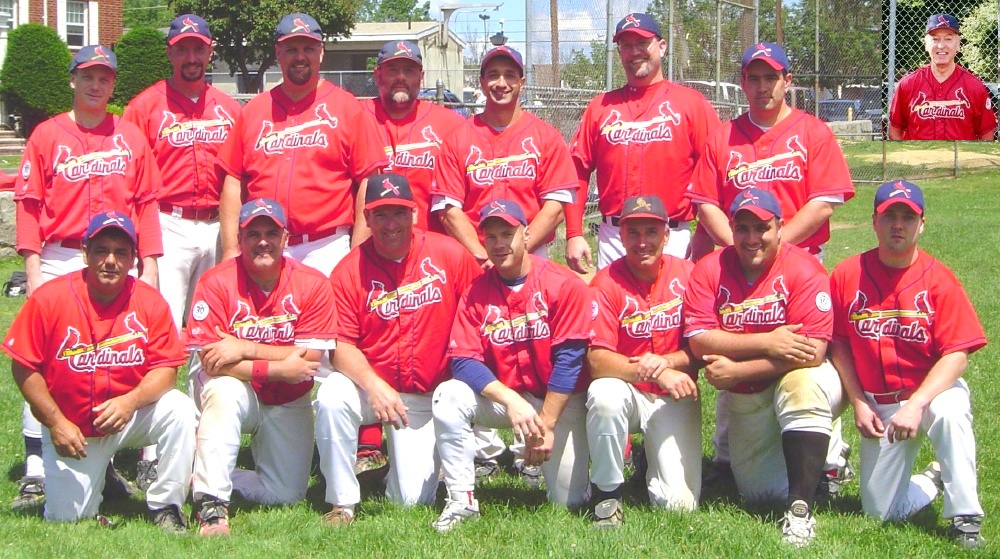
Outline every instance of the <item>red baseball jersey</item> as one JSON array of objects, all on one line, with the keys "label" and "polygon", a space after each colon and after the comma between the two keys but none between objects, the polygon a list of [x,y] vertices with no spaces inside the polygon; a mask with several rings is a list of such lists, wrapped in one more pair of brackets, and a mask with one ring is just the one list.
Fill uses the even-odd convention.
[{"label": "red baseball jersey", "polygon": [[975,140],[997,127],[997,117],[992,106],[988,90],[980,79],[959,65],[949,78],[939,84],[931,68],[927,65],[903,77],[899,82],[890,104],[889,119],[890,125],[904,130],[903,140]]},{"label": "red baseball jersey", "polygon": [[163,179],[163,186],[157,200],[174,206],[196,209],[217,209],[224,173],[218,165],[217,154],[240,113],[240,104],[213,86],[207,85],[197,101],[193,101],[173,88],[165,80],[156,83],[135,97],[125,109],[123,119],[136,125],[145,136],[154,154]]},{"label": "red baseball jersey", "polygon": [[[640,356],[648,352],[664,355],[680,350],[687,345],[683,337],[684,292],[694,263],[664,254],[661,261],[660,273],[653,284],[644,283],[632,274],[622,257],[596,274],[590,285],[598,310],[594,325],[594,337],[590,346],[604,348],[629,357]],[[662,395],[667,393],[655,382],[635,383],[636,388],[645,392]],[[691,377],[697,381],[697,372]]]},{"label": "red baseball jersey", "polygon": [[679,221],[689,221],[694,215],[690,202],[683,194],[709,135],[721,124],[716,112],[700,92],[665,79],[641,90],[628,86],[596,96],[587,107],[571,144],[571,153],[576,165],[581,190],[573,207],[567,207],[567,236],[582,235],[582,220],[590,174],[596,170],[599,209],[604,216],[617,216],[621,213],[624,200],[633,196],[655,194],[662,199],[671,219]]},{"label": "red baseball jersey", "polygon": [[831,281],[834,313],[834,340],[849,343],[857,372],[863,389],[873,393],[885,393],[918,388],[934,364],[945,354],[963,350],[973,353],[987,344],[985,334],[972,305],[959,281],[947,267],[923,251],[918,251],[917,261],[906,268],[891,268],[881,264],[877,248],[842,261],[834,270]]},{"label": "red baseball jersey", "polygon": [[518,202],[530,224],[541,207],[544,195],[561,190],[577,191],[577,179],[565,140],[556,128],[530,113],[524,111],[520,118],[499,133],[484,122],[479,114],[471,118],[468,126],[458,128],[447,137],[442,152],[442,159],[431,194],[445,196],[462,202],[464,211],[473,225],[478,228],[480,209],[498,198]]},{"label": "red baseball jersey", "polygon": [[162,367],[178,367],[184,364],[186,355],[166,302],[155,288],[128,276],[121,294],[107,305],[94,301],[89,295],[85,277],[88,270],[80,270],[47,282],[29,297],[11,326],[2,348],[12,359],[41,374],[50,393],[63,415],[77,426],[86,437],[98,437],[106,435],[93,426],[98,415],[93,408],[111,399],[125,394],[133,390],[150,370]]},{"label": "red baseball jersey", "polygon": [[[44,122],[35,129],[27,143],[13,197],[17,203],[17,249],[40,253],[44,243],[68,240],[81,241],[90,219],[95,215],[114,210],[129,216],[136,223],[139,257],[160,256],[163,252],[156,197],[162,184],[160,173],[145,138],[135,126],[111,114],[97,127],[90,129],[81,128],[66,112]],[[24,204],[28,200],[34,200],[38,204]]]},{"label": "red baseball jersey", "polygon": [[[748,112],[724,124],[709,138],[704,156],[699,159],[686,194],[692,200],[717,206],[728,214],[731,203],[743,190],[753,187],[773,193],[781,205],[783,217],[787,222],[811,199],[822,196],[842,195],[845,201],[853,197],[855,193],[848,166],[841,149],[829,126],[816,118],[793,108],[788,116],[766,131],[751,122]],[[829,222],[797,245],[814,252],[829,239]]]},{"label": "red baseball jersey", "polygon": [[[698,262],[691,273],[685,294],[685,336],[689,337],[701,331],[718,329],[737,334],[770,332],[783,325],[802,324],[799,334],[829,341],[832,335],[833,324],[829,276],[821,264],[806,251],[786,243],[781,243],[778,253],[770,268],[753,283],[748,282],[741,268],[735,248],[731,246],[715,251]],[[730,391],[740,393],[754,393],[762,391],[774,381],[746,382],[738,385]]]},{"label": "red baseball jersey", "polygon": [[[590,340],[593,336],[592,324],[596,310],[587,286],[576,274],[557,264],[532,255],[524,255],[531,259],[531,270],[520,290],[514,291],[502,282],[496,269],[491,269],[474,281],[460,303],[452,331],[449,357],[463,357],[482,361],[504,385],[518,392],[526,392],[544,398],[552,368],[551,348],[568,340]],[[575,391],[585,390],[590,380],[582,370]]]},{"label": "red baseball jersey", "polygon": [[322,79],[315,93],[293,102],[278,86],[257,96],[247,104],[219,153],[220,162],[226,173],[241,180],[246,199],[271,198],[282,204],[288,218],[289,235],[320,235],[332,233],[336,227],[353,225],[355,186],[375,170],[387,164],[382,141],[373,121],[354,96]]},{"label": "red baseball jersey", "polygon": [[414,111],[404,119],[394,120],[385,112],[379,99],[374,98],[362,101],[363,106],[374,118],[383,136],[385,155],[389,160],[387,171],[402,175],[408,179],[418,210],[417,226],[422,229],[441,233],[445,232],[440,220],[430,215],[431,187],[442,157],[442,138],[468,125],[466,120],[454,111],[433,103],[418,100]]},{"label": "red baseball jersey", "polygon": [[[265,293],[250,277],[240,256],[221,263],[204,274],[199,281],[192,298],[190,316],[187,322],[187,343],[191,346],[203,346],[218,340],[216,327],[238,338],[275,346],[295,346],[324,350],[333,349],[336,337],[332,290],[326,277],[318,271],[290,258],[284,258],[278,283],[270,293]],[[278,405],[294,401],[311,390],[314,381],[310,380],[294,384],[279,382],[250,383],[262,404]]]},{"label": "red baseball jersey", "polygon": [[377,255],[372,238],[355,248],[340,262],[331,275],[336,310],[338,339],[355,345],[380,377],[396,390],[405,393],[431,393],[447,376],[446,350],[458,303],[465,290],[482,270],[472,255],[451,237],[415,229],[409,254],[401,263]]}]

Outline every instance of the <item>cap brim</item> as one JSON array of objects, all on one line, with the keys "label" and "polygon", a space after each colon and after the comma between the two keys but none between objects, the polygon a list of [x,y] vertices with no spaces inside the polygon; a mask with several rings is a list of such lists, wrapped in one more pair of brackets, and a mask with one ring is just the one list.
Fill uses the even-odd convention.
[{"label": "cap brim", "polygon": [[747,211],[753,213],[754,215],[762,220],[767,221],[778,216],[774,213],[762,207],[753,205],[749,205],[737,209],[733,214],[732,219],[735,219],[736,215],[742,211]]},{"label": "cap brim", "polygon": [[485,68],[488,63],[493,60],[501,57],[510,59],[521,71],[523,75],[523,65],[515,58],[511,55],[505,52],[498,52],[493,54],[489,54],[481,61],[480,69]]},{"label": "cap brim", "polygon": [[117,73],[117,69],[113,66],[105,62],[97,61],[86,61],[75,66],[74,66],[73,70],[90,68],[96,66],[103,66]]},{"label": "cap brim", "polygon": [[388,198],[386,199],[380,199],[367,203],[364,207],[365,210],[371,210],[379,207],[392,205],[395,206],[401,206],[409,208],[415,208],[417,207],[414,201],[400,198]]},{"label": "cap brim", "polygon": [[378,62],[377,66],[381,66],[383,64],[392,60],[403,59],[408,60],[416,64],[421,67],[423,66],[422,61],[410,56],[404,55],[395,55],[384,58]]},{"label": "cap brim", "polygon": [[627,220],[640,218],[651,219],[667,223],[668,219],[662,216],[644,212],[637,212],[619,218],[619,222],[623,222]]},{"label": "cap brim", "polygon": [[931,34],[932,32],[940,30],[946,30],[954,32],[955,34],[962,35],[960,31],[956,29],[949,27],[935,27],[925,31],[925,35]]},{"label": "cap brim", "polygon": [[768,64],[772,69],[782,71],[784,71],[788,69],[780,63],[773,59],[765,56],[753,58],[744,66],[744,70],[751,64],[756,61],[762,61]]},{"label": "cap brim", "polygon": [[260,218],[267,218],[271,220],[275,223],[280,227],[285,228],[286,224],[276,217],[272,215],[268,214],[255,214],[240,222],[240,228],[244,227],[254,220]]},{"label": "cap brim", "polygon": [[212,45],[212,39],[198,33],[181,33],[167,40],[167,44],[172,46],[181,40],[190,37],[199,39],[206,44]]},{"label": "cap brim", "polygon": [[923,216],[923,209],[910,199],[901,197],[897,198],[891,198],[885,201],[876,207],[876,213],[882,214],[891,206],[895,204],[903,204],[911,208],[916,213]]},{"label": "cap brim", "polygon": [[507,214],[494,214],[486,217],[480,223],[480,228],[484,227],[486,222],[491,219],[499,219],[512,226],[520,226],[525,224],[515,217],[511,215]]},{"label": "cap brim", "polygon": [[312,33],[291,33],[278,38],[276,42],[283,42],[283,41],[298,37],[302,37],[312,39],[319,42],[323,42],[323,38],[319,37]]},{"label": "cap brim", "polygon": [[126,235],[132,242],[134,245],[137,242],[136,237],[124,228],[118,225],[112,224],[107,224],[99,227],[95,230],[91,234],[88,238],[84,239],[83,244],[86,244],[95,237],[102,232],[109,229],[116,229],[120,231]]},{"label": "cap brim", "polygon": [[643,29],[631,28],[627,28],[629,29],[624,29],[615,34],[613,38],[613,42],[617,43],[622,35],[630,33],[645,38],[658,37],[655,32]]}]

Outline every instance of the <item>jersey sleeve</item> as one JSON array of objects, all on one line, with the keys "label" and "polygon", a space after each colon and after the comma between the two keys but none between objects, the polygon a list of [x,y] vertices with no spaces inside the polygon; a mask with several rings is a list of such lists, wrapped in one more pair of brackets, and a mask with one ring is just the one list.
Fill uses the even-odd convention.
[{"label": "jersey sleeve", "polygon": [[940,355],[963,350],[973,353],[986,345],[985,333],[972,304],[960,283],[950,272],[945,272],[948,277],[942,277],[936,285],[946,287],[935,296],[934,323],[933,328],[934,350]]},{"label": "jersey sleeve", "polygon": [[904,130],[908,127],[909,105],[907,93],[907,87],[908,81],[906,76],[897,85],[894,94],[891,99],[889,110],[889,122],[891,126]]},{"label": "jersey sleeve", "polygon": [[466,145],[465,141],[467,134],[463,131],[451,135],[442,143],[440,153],[441,159],[435,170],[434,177],[431,187],[431,195],[443,196],[462,201],[466,198],[467,189],[465,184],[466,176],[464,163],[458,150],[462,146]]},{"label": "jersey sleeve", "polygon": [[147,363],[150,368],[163,367],[178,367],[184,364],[186,354],[185,349],[172,318],[170,310],[166,302],[161,295],[152,288],[144,285],[139,285],[136,279],[138,288],[136,292],[141,298],[142,308],[147,314],[150,325],[147,333],[149,337],[146,348],[147,356]]},{"label": "jersey sleeve", "polygon": [[998,124],[996,112],[997,107],[992,107],[989,89],[984,86],[979,89],[980,92],[976,104],[979,117],[977,120],[978,125],[975,131],[977,138],[990,132],[995,130]]},{"label": "jersey sleeve", "polygon": [[480,330],[480,326],[483,317],[479,314],[479,306],[475,301],[475,283],[470,290],[463,296],[459,304],[452,330],[448,356],[452,358],[470,358],[478,361],[485,362],[485,347]]},{"label": "jersey sleeve", "polygon": [[691,273],[684,295],[684,334],[686,338],[695,333],[700,331],[717,329],[721,327],[715,307],[715,299],[718,279],[720,274],[719,260],[720,256],[718,252],[703,259],[697,263]]},{"label": "jersey sleeve", "polygon": [[594,336],[590,346],[602,348],[618,352],[619,326],[618,315],[620,306],[618,302],[617,292],[612,285],[610,277],[604,274],[598,274],[593,280],[590,287],[592,296],[596,306],[596,316],[593,322]]},{"label": "jersey sleeve", "polygon": [[697,116],[691,129],[692,139],[692,145],[696,152],[696,159],[704,155],[706,144],[715,132],[721,126],[721,122],[714,107],[698,91],[693,94],[698,98],[700,110],[696,111]]},{"label": "jersey sleeve", "polygon": [[540,171],[539,184],[539,196],[560,190],[567,190],[576,191],[578,185],[577,174],[568,148],[562,136],[554,128],[550,128],[544,140],[546,153],[542,161],[543,165]]},{"label": "jersey sleeve", "polygon": [[48,127],[44,124],[38,126],[26,144],[19,172],[15,184],[14,200],[30,199],[42,200],[44,194],[47,171],[46,159],[43,146],[40,145]]},{"label": "jersey sleeve", "polygon": [[567,277],[558,288],[558,296],[552,310],[553,314],[550,324],[551,334],[551,345],[555,346],[569,340],[583,340],[589,342],[593,335],[591,324],[595,317],[595,310],[590,290],[584,282],[576,277]]},{"label": "jersey sleeve", "polygon": [[236,120],[226,139],[221,146],[217,155],[217,161],[219,165],[226,174],[235,177],[241,181],[245,181],[243,159],[244,141],[243,136],[244,136],[247,117],[245,110]]},{"label": "jersey sleeve", "polygon": [[378,169],[386,167],[389,162],[383,146],[384,141],[376,126],[375,119],[362,107],[360,103],[356,103],[357,107],[352,116],[351,121],[349,144],[351,152],[349,173],[355,182],[359,182]]},{"label": "jersey sleeve", "polygon": [[808,191],[808,200],[821,196],[836,195],[843,195],[845,202],[854,196],[855,192],[849,169],[842,150],[832,131],[827,125],[821,123],[815,131],[808,155],[809,161],[806,169],[807,177],[806,184]]},{"label": "jersey sleeve", "polygon": [[336,333],[337,315],[336,308],[334,304],[332,286],[326,278],[316,278],[310,282],[311,290],[306,296],[295,327],[295,344],[301,346],[302,342],[309,340],[333,341],[337,339]]},{"label": "jersey sleeve", "polygon": [[595,167],[593,149],[592,117],[594,103],[603,96],[599,96],[587,106],[581,118],[581,122],[571,141],[569,150],[577,178],[577,193],[574,203],[565,205],[564,209],[566,221],[566,236],[570,238],[583,235],[583,218],[589,191],[590,178]]},{"label": "jersey sleeve", "polygon": [[222,282],[214,275],[202,276],[193,293],[190,313],[186,328],[186,342],[190,348],[203,346],[219,340],[216,328],[224,332],[230,332],[227,314],[227,295],[222,287]]},{"label": "jersey sleeve", "polygon": [[336,327],[337,338],[356,346],[361,338],[361,324],[363,311],[360,306],[359,293],[364,288],[360,284],[360,280],[352,272],[356,267],[359,261],[349,256],[336,266],[331,274],[330,279],[334,312],[337,316]]},{"label": "jersey sleeve", "polygon": [[3,351],[13,359],[31,370],[40,372],[45,364],[52,356],[45,356],[46,315],[39,302],[38,297],[31,296],[26,301],[10,327],[3,343]]},{"label": "jersey sleeve", "polygon": [[685,195],[689,199],[702,203],[707,203],[721,208],[723,179],[718,167],[717,136],[713,135],[711,139],[707,142],[693,170],[690,183],[687,187]]},{"label": "jersey sleeve", "polygon": [[832,340],[840,342],[849,342],[850,336],[848,310],[849,301],[844,300],[847,298],[843,291],[846,287],[846,278],[848,271],[849,261],[843,261],[836,267],[831,275],[830,283],[832,308],[834,323]]},{"label": "jersey sleeve", "polygon": [[[799,333],[809,337],[830,340],[833,332],[833,318],[829,276],[819,263],[810,256],[800,252],[800,256],[788,262],[796,269],[791,277],[792,285],[787,285],[789,296],[786,319],[786,324],[803,324]],[[781,248],[787,250],[792,248],[786,245]]]},{"label": "jersey sleeve", "polygon": [[162,235],[159,218],[159,210],[156,200],[163,183],[161,175],[152,152],[147,142],[143,139],[138,165],[136,180],[135,208],[138,243],[138,251],[140,258],[163,255]]}]

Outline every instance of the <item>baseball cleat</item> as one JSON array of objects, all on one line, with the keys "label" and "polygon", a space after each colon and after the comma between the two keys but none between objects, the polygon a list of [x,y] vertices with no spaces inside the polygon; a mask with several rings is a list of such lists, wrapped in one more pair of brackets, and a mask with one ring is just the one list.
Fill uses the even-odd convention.
[{"label": "baseball cleat", "polygon": [[536,465],[530,465],[526,464],[523,458],[519,458],[514,461],[514,468],[518,473],[523,483],[532,489],[537,489],[541,487],[543,481],[543,477],[541,467]]},{"label": "baseball cleat", "polygon": [[353,509],[349,507],[339,506],[334,506],[330,511],[323,515],[323,520],[326,525],[336,526],[345,525],[353,523],[355,519],[355,515]]},{"label": "baseball cleat", "polygon": [[931,480],[931,481],[937,489],[939,493],[943,493],[944,489],[940,464],[936,461],[931,461],[919,475],[922,475]]},{"label": "baseball cleat", "polygon": [[230,530],[228,522],[228,502],[207,498],[200,502],[197,518],[200,524],[199,534],[202,536],[226,536],[230,535]]},{"label": "baseball cleat", "polygon": [[835,497],[839,495],[844,485],[853,480],[855,476],[855,472],[851,466],[849,461],[852,449],[848,444],[844,443],[841,449],[840,455],[843,460],[843,465],[837,468],[825,471],[820,483],[817,493],[817,498],[823,499]]},{"label": "baseball cleat", "polygon": [[357,457],[354,469],[355,474],[360,483],[370,483],[383,479],[387,473],[389,468],[388,459],[378,448],[367,445],[359,445],[357,453]]},{"label": "baseball cleat", "polygon": [[483,459],[475,458],[475,477],[477,481],[480,480],[491,477],[499,471],[499,465],[496,459]]},{"label": "baseball cleat", "polygon": [[115,468],[113,464],[109,462],[105,472],[105,484],[102,494],[105,500],[121,500],[128,499],[139,492],[136,486],[123,477]]},{"label": "baseball cleat", "polygon": [[623,523],[623,509],[622,500],[615,498],[611,498],[600,501],[594,508],[594,519],[592,526],[597,529],[619,528]]},{"label": "baseball cleat", "polygon": [[970,516],[958,516],[952,519],[952,526],[950,530],[950,536],[960,545],[965,548],[970,549],[977,548],[986,543],[984,538],[980,535],[982,517],[977,515]]},{"label": "baseball cleat", "polygon": [[152,522],[166,532],[176,534],[184,534],[187,530],[187,525],[177,505],[171,505],[150,512],[151,516]]},{"label": "baseball cleat", "polygon": [[475,519],[480,516],[478,500],[472,497],[470,492],[468,500],[454,500],[449,497],[441,514],[433,524],[434,529],[439,532],[447,532],[459,524],[466,521]]},{"label": "baseball cleat", "polygon": [[810,513],[808,504],[801,500],[795,500],[778,524],[782,527],[782,535],[785,542],[800,548],[809,544],[815,537],[815,528],[816,522]]},{"label": "baseball cleat", "polygon": [[150,461],[144,460],[137,461],[137,469],[135,485],[143,492],[148,491],[149,487],[158,479],[158,473],[157,468],[159,460],[155,459]]},{"label": "baseball cleat", "polygon": [[45,503],[45,483],[43,477],[29,476],[23,476],[19,482],[19,488],[17,497],[12,501],[11,506],[13,510],[18,511],[41,506]]}]

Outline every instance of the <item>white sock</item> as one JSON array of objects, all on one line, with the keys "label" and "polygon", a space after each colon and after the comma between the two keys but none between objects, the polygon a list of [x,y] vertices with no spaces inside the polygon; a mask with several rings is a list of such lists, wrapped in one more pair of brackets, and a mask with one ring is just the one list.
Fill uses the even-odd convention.
[{"label": "white sock", "polygon": [[42,457],[35,455],[28,455],[26,458],[26,476],[31,477],[44,477],[44,467]]}]

